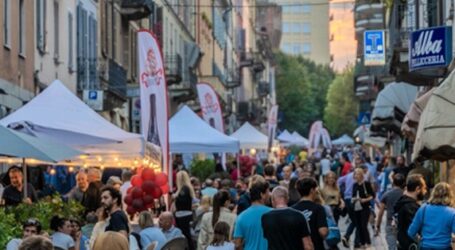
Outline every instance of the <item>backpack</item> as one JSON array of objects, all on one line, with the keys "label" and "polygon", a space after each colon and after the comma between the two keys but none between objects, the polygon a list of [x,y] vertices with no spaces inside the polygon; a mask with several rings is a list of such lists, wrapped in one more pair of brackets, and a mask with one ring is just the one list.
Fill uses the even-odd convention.
[{"label": "backpack", "polygon": [[327,216],[327,221],[328,229],[328,234],[325,240],[328,246],[329,245],[331,247],[336,246],[341,240],[341,235],[340,230],[338,226],[334,220],[333,217]]}]

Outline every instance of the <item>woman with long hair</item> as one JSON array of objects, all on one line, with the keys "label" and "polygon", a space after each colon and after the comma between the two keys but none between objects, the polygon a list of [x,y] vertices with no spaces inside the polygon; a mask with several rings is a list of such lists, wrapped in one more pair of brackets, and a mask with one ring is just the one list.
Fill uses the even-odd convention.
[{"label": "woman with long hair", "polygon": [[352,194],[353,196],[351,200],[353,205],[354,215],[354,221],[356,229],[360,233],[356,233],[356,237],[359,237],[359,240],[355,240],[356,243],[355,248],[359,248],[361,247],[368,248],[371,244],[371,240],[368,229],[368,225],[370,213],[370,202],[374,197],[374,193],[371,184],[367,181],[364,180],[364,170],[361,168],[356,168],[354,171],[354,178],[355,182],[353,186]]},{"label": "woman with long hair", "polygon": [[103,250],[107,249],[112,250],[128,250],[129,248],[128,240],[123,234],[116,232],[111,231],[107,231],[99,235],[99,236],[96,240],[92,249],[93,250]]},{"label": "woman with long hair", "polygon": [[213,196],[213,208],[212,212],[208,212],[203,216],[201,224],[201,230],[198,239],[198,250],[205,250],[212,240],[214,232],[215,225],[220,221],[224,221],[233,229],[235,221],[237,216],[228,209],[230,202],[230,195],[228,191],[224,190],[221,190]]},{"label": "woman with long hair", "polygon": [[207,248],[207,250],[232,250],[236,249],[234,243],[230,242],[229,239],[230,232],[232,227],[229,226],[229,224],[223,221],[218,221],[214,227],[214,236],[212,241],[210,244]]},{"label": "woman with long hair", "polygon": [[194,245],[192,239],[190,225],[193,218],[193,201],[195,201],[195,193],[193,188],[191,184],[190,178],[187,172],[183,171],[179,171],[176,176],[176,181],[177,191],[175,195],[174,201],[175,209],[175,216],[176,226],[180,229],[188,241],[189,249],[192,250],[194,249]]},{"label": "woman with long hair", "polygon": [[341,212],[345,205],[343,199],[341,198],[341,194],[338,186],[336,182],[337,181],[337,177],[335,173],[331,171],[330,171],[325,175],[324,180],[324,186],[321,190],[321,194],[323,198],[326,205],[330,206],[332,213],[337,224],[338,224],[339,219]]},{"label": "woman with long hair", "polygon": [[420,249],[425,250],[425,249],[446,250],[452,249],[451,244],[451,238],[455,231],[455,209],[453,208],[455,204],[454,195],[452,190],[449,184],[445,182],[439,182],[433,189],[427,204],[420,207],[417,212],[408,230],[408,235],[414,239],[418,233],[420,236]]}]

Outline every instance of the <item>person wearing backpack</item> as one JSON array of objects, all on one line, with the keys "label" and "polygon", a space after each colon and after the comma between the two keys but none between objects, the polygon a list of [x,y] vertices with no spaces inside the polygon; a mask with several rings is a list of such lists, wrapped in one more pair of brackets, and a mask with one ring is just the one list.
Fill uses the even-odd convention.
[{"label": "person wearing backpack", "polygon": [[387,211],[387,216],[385,232],[386,232],[386,238],[388,249],[397,249],[397,232],[396,223],[393,222],[394,207],[397,202],[403,194],[403,190],[405,183],[405,177],[401,174],[395,174],[393,177],[393,188],[387,192],[381,197],[381,201],[379,205],[379,210],[375,228],[375,236],[379,235],[381,228],[381,224],[384,211]]}]

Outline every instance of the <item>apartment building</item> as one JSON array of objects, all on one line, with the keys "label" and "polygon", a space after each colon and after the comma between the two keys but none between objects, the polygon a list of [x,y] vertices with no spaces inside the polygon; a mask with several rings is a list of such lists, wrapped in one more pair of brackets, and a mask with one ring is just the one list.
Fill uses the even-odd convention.
[{"label": "apartment building", "polygon": [[35,40],[34,35],[35,31],[34,18],[35,14],[34,9],[34,1],[18,0],[2,0],[0,3],[0,21],[2,25],[0,25],[0,89],[0,118],[19,108],[25,103],[32,99],[37,89],[34,79]]},{"label": "apartment building", "polygon": [[312,60],[319,64],[330,64],[329,31],[329,0],[287,0],[285,1],[274,1],[282,7],[282,35],[280,48],[284,53],[292,55],[299,55]]}]

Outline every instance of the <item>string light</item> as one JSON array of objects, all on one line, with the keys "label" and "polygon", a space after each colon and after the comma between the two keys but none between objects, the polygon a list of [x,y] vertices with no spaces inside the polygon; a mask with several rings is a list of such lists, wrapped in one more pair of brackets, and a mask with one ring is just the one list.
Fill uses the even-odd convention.
[{"label": "string light", "polygon": [[56,174],[56,170],[52,168],[50,171],[50,175],[55,175]]},{"label": "string light", "polygon": [[74,167],[72,166],[71,165],[68,169],[68,170],[71,174],[74,170]]},{"label": "string light", "polygon": [[98,157],[98,161],[101,162],[103,160],[102,157]]}]

